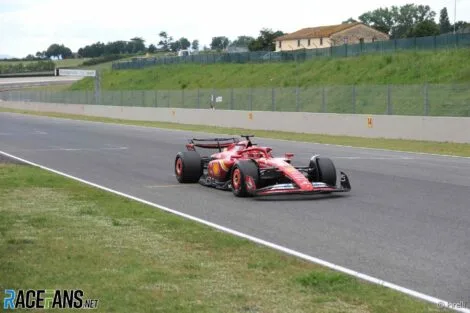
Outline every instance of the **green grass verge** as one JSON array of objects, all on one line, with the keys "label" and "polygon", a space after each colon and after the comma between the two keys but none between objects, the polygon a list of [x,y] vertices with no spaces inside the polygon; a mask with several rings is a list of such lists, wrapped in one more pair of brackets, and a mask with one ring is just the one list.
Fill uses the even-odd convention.
[{"label": "green grass verge", "polygon": [[[89,59],[90,58],[78,58],[76,59],[70,59],[56,60],[52,60],[58,68],[59,67],[76,67],[80,66],[83,62]],[[24,65],[36,63],[39,61],[35,60],[20,60],[18,61],[0,61],[0,65],[13,65],[23,63]]]},{"label": "green grass verge", "polygon": [[144,205],[30,166],[6,164],[0,164],[0,267],[1,287],[11,289],[83,289],[86,298],[97,299],[100,312],[274,312],[441,312],[436,305],[426,303],[384,287],[363,282],[356,279],[295,258]]},{"label": "green grass verge", "polygon": [[[383,55],[365,55],[347,58],[324,58],[298,63],[292,62],[282,63],[278,62],[259,64],[212,64],[208,65],[192,64],[173,64],[153,67],[137,70],[104,71],[101,83],[103,90],[148,90],[215,88],[287,87],[303,87],[323,85],[353,85],[413,84],[432,83],[462,83],[470,81],[470,64],[468,60],[469,48],[432,51],[400,52]],[[73,84],[71,90],[92,90],[94,86],[93,79],[88,78]]]},{"label": "green grass verge", "polygon": [[0,112],[10,112],[34,115],[100,122],[153,127],[170,129],[174,129],[223,134],[238,135],[248,133],[254,134],[258,137],[317,143],[344,145],[359,147],[376,148],[403,151],[440,154],[470,157],[470,144],[441,142],[421,141],[392,139],[376,138],[369,138],[312,134],[275,131],[255,130],[236,128],[231,128],[171,123],[164,122],[138,121],[88,116],[50,112],[38,112],[23,110],[0,108]]}]

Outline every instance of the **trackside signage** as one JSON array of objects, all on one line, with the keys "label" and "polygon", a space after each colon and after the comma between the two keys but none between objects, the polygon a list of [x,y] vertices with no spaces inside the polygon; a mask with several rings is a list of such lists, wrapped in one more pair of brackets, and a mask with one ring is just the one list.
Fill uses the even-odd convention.
[{"label": "trackside signage", "polygon": [[58,71],[58,75],[61,76],[71,76],[90,77],[95,77],[96,75],[96,70],[87,70],[69,69],[59,69]]}]

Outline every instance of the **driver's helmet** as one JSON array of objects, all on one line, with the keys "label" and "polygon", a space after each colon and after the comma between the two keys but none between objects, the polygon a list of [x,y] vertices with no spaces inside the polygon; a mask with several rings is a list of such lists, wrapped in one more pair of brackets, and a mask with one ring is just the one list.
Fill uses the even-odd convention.
[{"label": "driver's helmet", "polygon": [[249,157],[252,158],[262,158],[264,156],[262,152],[260,151],[255,151],[257,150],[249,152]]}]

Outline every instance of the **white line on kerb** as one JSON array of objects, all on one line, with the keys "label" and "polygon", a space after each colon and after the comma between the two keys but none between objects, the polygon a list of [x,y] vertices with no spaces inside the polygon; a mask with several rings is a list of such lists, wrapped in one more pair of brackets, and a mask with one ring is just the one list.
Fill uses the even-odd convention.
[{"label": "white line on kerb", "polygon": [[470,309],[462,308],[454,308],[453,303],[424,294],[377,278],[346,268],[315,257],[310,256],[302,253],[246,234],[181,212],[159,205],[155,203],[132,196],[85,180],[41,165],[15,156],[2,151],[0,153],[6,156],[22,162],[66,177],[83,183],[133,200],[174,214],[197,222],[225,232],[251,241],[308,261],[324,266],[379,285],[390,288],[414,297],[439,305],[439,307],[453,308],[454,310],[459,312],[470,313]]}]

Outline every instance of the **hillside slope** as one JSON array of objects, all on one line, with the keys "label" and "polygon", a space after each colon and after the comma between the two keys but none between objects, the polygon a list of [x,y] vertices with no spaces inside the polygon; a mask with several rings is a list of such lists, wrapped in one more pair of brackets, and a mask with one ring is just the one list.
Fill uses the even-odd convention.
[{"label": "hillside slope", "polygon": [[[103,90],[140,90],[173,89],[221,88],[260,87],[292,87],[297,85],[302,87],[320,85],[381,84],[447,83],[470,82],[470,49],[460,49],[445,51],[406,52],[383,55],[371,55],[347,58],[328,58],[308,61],[300,63],[290,62],[284,63],[244,64],[214,64],[210,65],[188,64],[158,66],[134,70],[103,70],[102,86]],[[92,79],[85,79],[71,86],[72,90],[93,89],[94,85]]]}]

